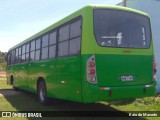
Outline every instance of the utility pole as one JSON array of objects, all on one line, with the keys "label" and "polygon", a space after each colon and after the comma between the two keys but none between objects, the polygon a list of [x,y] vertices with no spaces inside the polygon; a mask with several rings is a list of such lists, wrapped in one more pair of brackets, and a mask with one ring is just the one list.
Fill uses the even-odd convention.
[{"label": "utility pole", "polygon": [[128,0],[123,0],[123,6],[126,7],[126,1]]}]

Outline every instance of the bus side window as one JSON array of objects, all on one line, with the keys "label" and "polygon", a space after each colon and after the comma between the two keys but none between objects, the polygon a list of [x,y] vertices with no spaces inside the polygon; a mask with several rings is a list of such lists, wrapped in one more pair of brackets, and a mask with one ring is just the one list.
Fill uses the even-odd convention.
[{"label": "bus side window", "polygon": [[75,22],[70,25],[70,38],[73,38],[81,36],[81,20],[79,20]]},{"label": "bus side window", "polygon": [[11,64],[11,53],[10,51],[7,55],[7,64],[8,62],[7,66],[10,66]]},{"label": "bus side window", "polygon": [[56,46],[57,36],[57,32],[56,31],[51,33],[50,32],[49,43],[49,58],[55,58],[56,54]]},{"label": "bus side window", "polygon": [[36,42],[36,46],[35,59],[36,61],[40,60],[40,53],[41,43],[41,39],[37,39]]},{"label": "bus side window", "polygon": [[62,42],[58,44],[58,56],[64,56],[68,55],[68,40],[63,42]]},{"label": "bus side window", "polygon": [[30,53],[30,61],[34,61],[35,59],[35,41],[33,41],[31,42]]},{"label": "bus side window", "polygon": [[69,49],[69,53],[70,55],[75,54],[80,54],[80,48],[81,34],[81,20],[79,20],[75,22],[70,25],[70,34]]},{"label": "bus side window", "polygon": [[68,54],[68,49],[69,35],[69,25],[65,25],[65,26],[59,29],[59,36],[58,51],[58,55],[59,57],[63,56],[67,56]]},{"label": "bus side window", "polygon": [[12,52],[11,57],[12,55],[11,60],[11,64],[15,64],[15,50],[12,50]]},{"label": "bus side window", "polygon": [[30,61],[29,60],[29,55],[30,43],[26,44],[26,55],[25,53],[26,58],[26,62]]},{"label": "bus side window", "polygon": [[76,38],[75,38],[71,40],[70,41],[70,45],[69,43],[70,48],[69,49],[69,53],[70,55],[75,54],[80,54],[80,43],[81,39],[82,38],[78,37]]},{"label": "bus side window", "polygon": [[16,53],[15,62],[17,65],[18,61],[18,48],[16,48]]},{"label": "bus side window", "polygon": [[25,57],[26,45],[23,45],[22,48],[22,63],[26,62],[25,61]]},{"label": "bus side window", "polygon": [[42,47],[41,60],[48,59],[48,45],[49,35],[47,33],[46,35],[42,37]]},{"label": "bus side window", "polygon": [[19,52],[18,59],[18,63],[21,63],[21,47],[19,47]]}]

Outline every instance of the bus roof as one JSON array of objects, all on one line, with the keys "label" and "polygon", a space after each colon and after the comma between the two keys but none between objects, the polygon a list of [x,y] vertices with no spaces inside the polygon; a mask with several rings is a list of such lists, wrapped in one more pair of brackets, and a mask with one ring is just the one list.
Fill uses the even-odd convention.
[{"label": "bus roof", "polygon": [[98,8],[102,9],[100,8],[105,9],[111,9],[120,10],[127,11],[139,14],[146,16],[150,17],[149,16],[147,13],[146,13],[130,8],[119,6],[108,5],[92,4],[93,5],[88,5],[80,9],[64,18],[55,23],[41,31],[30,37],[16,45],[9,49],[9,51],[18,47],[19,46],[20,46],[28,42],[33,40],[34,39],[35,39],[55,28],[63,24],[69,20],[73,19],[73,18],[78,16],[83,15],[83,11],[84,11],[89,8],[92,9]]}]

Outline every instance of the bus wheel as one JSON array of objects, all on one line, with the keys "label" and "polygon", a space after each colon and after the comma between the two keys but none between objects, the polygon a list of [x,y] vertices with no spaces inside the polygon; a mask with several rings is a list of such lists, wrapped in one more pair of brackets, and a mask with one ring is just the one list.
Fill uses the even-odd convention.
[{"label": "bus wheel", "polygon": [[10,78],[10,82],[14,91],[17,91],[18,89],[19,88],[15,87],[14,83],[14,79],[12,75]]},{"label": "bus wheel", "polygon": [[13,85],[13,82],[14,80],[12,75],[10,78],[10,85]]},{"label": "bus wheel", "polygon": [[45,82],[42,80],[41,80],[38,85],[38,98],[39,102],[45,105],[47,104],[48,100],[47,95],[47,91]]}]

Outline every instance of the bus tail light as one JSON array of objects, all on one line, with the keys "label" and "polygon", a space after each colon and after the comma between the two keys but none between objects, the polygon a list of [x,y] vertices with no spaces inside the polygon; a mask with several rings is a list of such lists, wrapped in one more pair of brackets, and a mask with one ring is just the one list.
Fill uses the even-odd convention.
[{"label": "bus tail light", "polygon": [[89,65],[89,67],[94,67],[95,65],[95,63],[94,62],[90,62]]},{"label": "bus tail light", "polygon": [[87,74],[87,81],[92,84],[97,84],[96,70],[95,61],[95,55],[92,55],[87,61],[87,66],[86,64],[87,70],[86,68]]},{"label": "bus tail light", "polygon": [[155,56],[153,59],[153,80],[156,80],[156,74],[157,70],[156,67]]},{"label": "bus tail light", "polygon": [[90,75],[95,75],[95,69],[90,69]]}]

